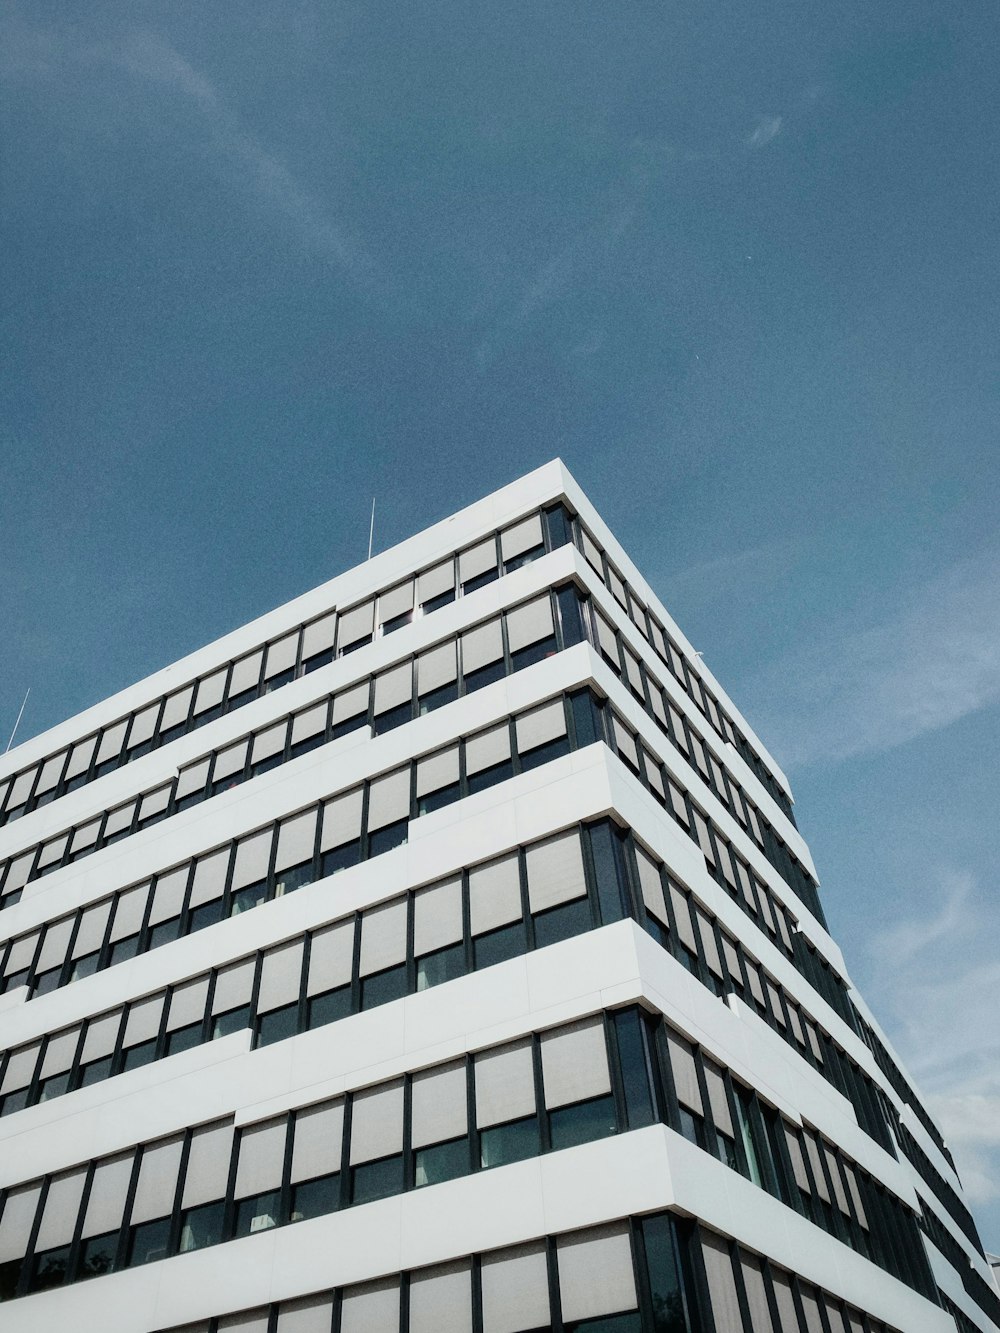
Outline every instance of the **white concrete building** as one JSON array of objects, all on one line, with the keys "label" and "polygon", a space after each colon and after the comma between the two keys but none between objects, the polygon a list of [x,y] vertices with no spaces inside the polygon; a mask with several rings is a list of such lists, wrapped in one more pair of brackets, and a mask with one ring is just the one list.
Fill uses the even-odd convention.
[{"label": "white concrete building", "polygon": [[851,982],[823,920],[810,853],[794,825],[786,780],[562,465],[557,461],[19,747],[0,766],[0,1319],[5,1332],[315,1333],[568,1330],[620,1333],[946,1333],[1000,1329],[1000,1301],[943,1140]]}]

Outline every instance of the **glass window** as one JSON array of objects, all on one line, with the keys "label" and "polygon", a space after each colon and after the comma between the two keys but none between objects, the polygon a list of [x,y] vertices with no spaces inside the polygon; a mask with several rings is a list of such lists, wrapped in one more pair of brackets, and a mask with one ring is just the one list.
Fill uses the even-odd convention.
[{"label": "glass window", "polygon": [[539,1130],[537,1115],[480,1130],[480,1163],[482,1168],[504,1165],[536,1156],[539,1151]]},{"label": "glass window", "polygon": [[340,1202],[340,1173],[335,1173],[294,1185],[292,1191],[290,1220],[294,1222],[327,1214],[338,1209]]},{"label": "glass window", "polygon": [[84,1279],[109,1273],[114,1269],[117,1252],[119,1233],[115,1231],[105,1235],[93,1237],[82,1241],[78,1269],[76,1275],[78,1279]]},{"label": "glass window", "polygon": [[526,949],[525,927],[523,921],[519,920],[511,924],[476,936],[473,942],[475,969],[480,969],[500,963],[524,953]]},{"label": "glass window", "polygon": [[415,1154],[415,1185],[419,1187],[440,1183],[467,1174],[470,1168],[469,1157],[469,1143],[467,1135],[450,1141],[418,1149]]},{"label": "glass window", "polygon": [[352,990],[349,984],[314,996],[308,1001],[307,1026],[311,1029],[350,1015],[352,1011]]},{"label": "glass window", "polygon": [[354,1166],[351,1171],[351,1193],[352,1203],[357,1204],[368,1202],[387,1197],[403,1191],[403,1162],[402,1155],[395,1155],[383,1159]]},{"label": "glass window", "polygon": [[185,1210],[181,1218],[181,1229],[179,1252],[183,1253],[219,1243],[223,1237],[224,1204],[221,1200]]},{"label": "glass window", "polygon": [[131,1228],[127,1262],[128,1266],[137,1266],[166,1257],[168,1251],[170,1231],[170,1217],[166,1217],[143,1223]]},{"label": "glass window", "polygon": [[298,1003],[291,1003],[259,1017],[257,1042],[257,1046],[265,1046],[294,1035],[298,1032]]},{"label": "glass window", "polygon": [[421,991],[464,975],[465,971],[465,944],[458,943],[417,958],[416,990]]},{"label": "glass window", "polygon": [[275,1190],[240,1200],[237,1204],[234,1232],[235,1237],[246,1236],[264,1230],[270,1229],[278,1224],[280,1215],[280,1192]]},{"label": "glass window", "polygon": [[616,1133],[617,1125],[614,1098],[609,1095],[560,1108],[550,1113],[550,1127],[551,1143],[553,1150],[574,1146]]}]

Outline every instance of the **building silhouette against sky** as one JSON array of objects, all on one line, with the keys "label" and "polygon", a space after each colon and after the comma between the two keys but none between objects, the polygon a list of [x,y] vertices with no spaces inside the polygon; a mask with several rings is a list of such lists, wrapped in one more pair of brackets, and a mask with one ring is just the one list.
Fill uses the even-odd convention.
[{"label": "building silhouette against sky", "polygon": [[614,1333],[967,1333],[1000,1328],[1000,1301],[943,1138],[856,990],[825,924],[812,860],[795,823],[786,779],[560,463],[554,462],[12,751],[0,767],[0,1320],[10,1333],[71,1328],[116,1333],[319,1333],[568,1330]]}]

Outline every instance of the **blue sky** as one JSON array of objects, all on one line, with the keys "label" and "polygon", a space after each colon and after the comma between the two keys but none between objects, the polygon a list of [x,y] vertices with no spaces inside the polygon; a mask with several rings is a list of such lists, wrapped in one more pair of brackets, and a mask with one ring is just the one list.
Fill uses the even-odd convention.
[{"label": "blue sky", "polygon": [[564,458],[710,665],[787,768],[822,878],[828,914],[857,980],[945,1124],[989,1247],[1000,1251],[1000,973],[996,755],[1000,746],[1000,540],[998,536],[997,185],[996,8],[896,0],[835,6],[562,2],[489,4],[231,0],[121,3],[7,0],[0,18],[3,155],[0,184],[0,532],[0,746],[30,685],[23,738],[353,564],[366,553],[369,498],[378,492],[377,546],[386,546],[557,454]]}]

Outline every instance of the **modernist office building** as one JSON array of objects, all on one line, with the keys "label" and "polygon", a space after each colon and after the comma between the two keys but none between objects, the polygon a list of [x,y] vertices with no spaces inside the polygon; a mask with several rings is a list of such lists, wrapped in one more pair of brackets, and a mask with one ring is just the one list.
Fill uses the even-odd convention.
[{"label": "modernist office building", "polygon": [[795,826],[786,780],[561,464],[557,461],[14,750],[0,768],[0,1322],[11,1333],[75,1329],[119,1333],[343,1333],[562,1330],[620,1333],[969,1333],[1000,1328],[1000,1303],[944,1141],[857,992],[825,925],[810,854]]}]

